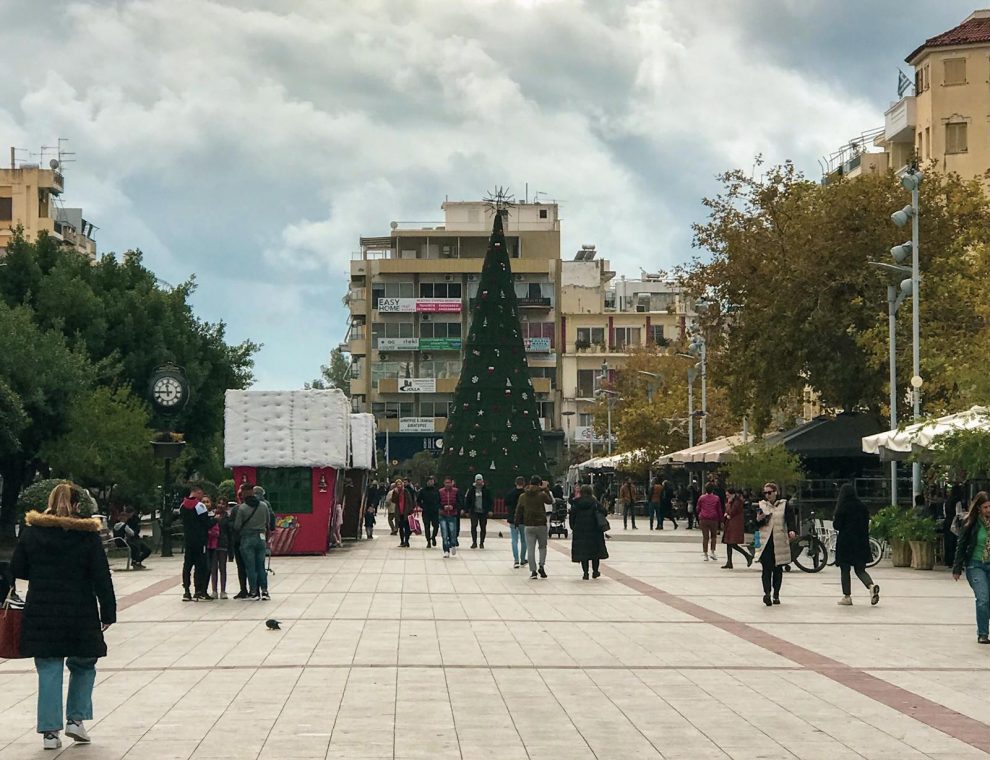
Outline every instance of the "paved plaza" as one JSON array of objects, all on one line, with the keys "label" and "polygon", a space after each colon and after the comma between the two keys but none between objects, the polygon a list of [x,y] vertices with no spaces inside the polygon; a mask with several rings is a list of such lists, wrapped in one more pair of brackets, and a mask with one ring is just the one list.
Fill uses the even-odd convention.
[{"label": "paved plaza", "polygon": [[[925,572],[881,566],[873,573],[883,592],[880,606],[870,607],[865,590],[857,589],[853,608],[838,607],[838,571],[786,574],[780,607],[763,607],[758,569],[722,570],[719,562],[702,562],[699,533],[614,530],[602,579],[584,582],[568,557],[569,541],[552,539],[545,580],[531,581],[525,569],[513,570],[507,530],[496,523],[483,551],[463,548],[450,560],[415,536],[412,549],[399,549],[387,533],[321,557],[275,558],[271,602],[181,603],[178,579],[181,558],[154,561],[147,572],[115,572],[120,621],[108,631],[109,657],[100,661],[89,748],[66,742],[67,757],[138,760],[201,758],[388,758],[475,759],[801,758],[829,760],[987,757],[990,752],[990,647],[977,646],[970,589],[943,570]],[[34,726],[36,678],[30,660],[0,662],[0,760],[56,756],[43,750]],[[282,621],[283,631],[267,631],[263,621],[271,616]]]}]

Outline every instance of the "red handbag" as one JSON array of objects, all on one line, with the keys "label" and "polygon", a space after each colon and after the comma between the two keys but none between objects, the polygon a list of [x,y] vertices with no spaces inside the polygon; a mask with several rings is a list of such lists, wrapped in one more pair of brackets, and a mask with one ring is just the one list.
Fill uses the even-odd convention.
[{"label": "red handbag", "polygon": [[23,609],[12,602],[13,589],[0,607],[0,659],[19,659],[23,657],[21,653],[21,638],[23,618]]}]

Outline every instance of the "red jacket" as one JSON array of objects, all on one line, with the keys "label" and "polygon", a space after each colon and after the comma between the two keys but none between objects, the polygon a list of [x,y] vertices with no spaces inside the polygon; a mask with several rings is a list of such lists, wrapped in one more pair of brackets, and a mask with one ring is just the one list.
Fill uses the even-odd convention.
[{"label": "red jacket", "polygon": [[720,521],[722,518],[722,503],[718,496],[713,493],[706,493],[698,499],[696,507],[697,518],[700,520],[709,520]]}]

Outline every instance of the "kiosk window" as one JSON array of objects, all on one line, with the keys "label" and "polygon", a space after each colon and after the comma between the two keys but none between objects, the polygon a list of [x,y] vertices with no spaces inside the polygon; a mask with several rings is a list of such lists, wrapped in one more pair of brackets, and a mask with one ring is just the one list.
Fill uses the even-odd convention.
[{"label": "kiosk window", "polygon": [[312,477],[311,468],[257,468],[257,481],[265,490],[267,500],[276,514],[305,514],[312,513]]}]

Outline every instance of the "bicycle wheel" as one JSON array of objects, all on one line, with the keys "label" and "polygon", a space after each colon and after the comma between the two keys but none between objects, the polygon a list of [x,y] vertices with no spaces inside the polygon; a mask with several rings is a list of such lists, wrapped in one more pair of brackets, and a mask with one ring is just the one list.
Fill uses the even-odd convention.
[{"label": "bicycle wheel", "polygon": [[867,563],[867,567],[872,567],[878,564],[883,557],[884,551],[883,543],[871,536],[869,539],[871,554],[871,560]]},{"label": "bicycle wheel", "polygon": [[793,563],[804,572],[817,573],[826,567],[828,559],[828,552],[824,544],[816,537],[809,535],[800,537],[791,543],[792,559]]}]

